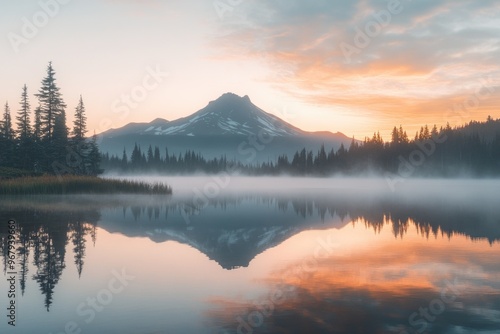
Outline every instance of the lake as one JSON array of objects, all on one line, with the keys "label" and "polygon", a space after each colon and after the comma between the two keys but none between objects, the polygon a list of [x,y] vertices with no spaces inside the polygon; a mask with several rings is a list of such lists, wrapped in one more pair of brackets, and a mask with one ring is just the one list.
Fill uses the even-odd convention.
[{"label": "lake", "polygon": [[[145,177],[133,178],[153,182],[167,182],[173,186],[173,196],[42,196],[1,198],[0,209],[3,277],[0,283],[2,317],[0,333],[218,333],[500,333],[500,180],[406,180],[392,190],[384,179],[349,179],[259,178],[228,176],[204,177]],[[10,269],[8,222],[15,219],[16,243]],[[9,326],[8,307],[13,299],[15,307],[15,327]],[[7,297],[12,288],[16,298]]]}]

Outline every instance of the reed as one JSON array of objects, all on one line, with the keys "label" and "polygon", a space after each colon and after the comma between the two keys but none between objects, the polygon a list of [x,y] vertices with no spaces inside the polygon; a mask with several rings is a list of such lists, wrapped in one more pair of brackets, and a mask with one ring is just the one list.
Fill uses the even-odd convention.
[{"label": "reed", "polygon": [[0,195],[35,195],[78,194],[171,194],[172,190],[170,186],[160,183],[152,184],[144,182],[124,180],[103,179],[98,177],[86,176],[64,176],[60,177],[52,176],[45,176],[33,177],[29,176],[10,179],[6,179],[0,180]]}]

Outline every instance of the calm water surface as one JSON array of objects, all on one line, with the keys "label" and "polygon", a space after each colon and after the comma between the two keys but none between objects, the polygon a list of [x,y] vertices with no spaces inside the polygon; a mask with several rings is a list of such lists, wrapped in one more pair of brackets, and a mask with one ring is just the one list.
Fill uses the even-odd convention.
[{"label": "calm water surface", "polygon": [[[0,209],[3,277],[0,282],[1,333],[378,333],[500,333],[500,181],[407,181],[392,192],[384,180],[208,178],[164,178],[144,177],[148,181],[167,181],[174,186],[174,196],[70,196],[1,198]],[[16,327],[9,326],[7,316],[9,282],[7,224],[9,218],[17,221],[17,241],[15,255]]]}]

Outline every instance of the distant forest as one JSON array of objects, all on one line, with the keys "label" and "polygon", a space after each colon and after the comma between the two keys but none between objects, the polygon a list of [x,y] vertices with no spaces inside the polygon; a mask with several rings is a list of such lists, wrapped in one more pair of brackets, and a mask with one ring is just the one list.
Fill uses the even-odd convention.
[{"label": "distant forest", "polygon": [[[3,116],[0,122],[0,177],[49,174],[60,175],[66,174],[81,175],[97,175],[102,172],[100,168],[100,155],[95,135],[90,140],[86,138],[86,115],[84,103],[81,96],[78,104],[75,109],[73,127],[70,132],[66,124],[66,106],[57,84],[52,63],[48,64],[46,77],[42,81],[39,91],[35,96],[39,104],[34,111],[34,115],[31,115],[31,108],[27,85],[23,87],[16,117],[16,131],[13,130],[13,124],[10,107],[7,101],[4,107]],[[35,116],[32,123],[30,117]]]},{"label": "distant forest", "polygon": [[285,174],[301,176],[324,176],[336,174],[355,175],[370,173],[392,177],[431,176],[451,177],[464,175],[477,177],[500,176],[500,119],[494,120],[489,116],[485,122],[472,122],[463,126],[452,128],[448,125],[440,128],[424,126],[411,139],[402,127],[394,127],[391,134],[391,141],[385,143],[379,132],[375,133],[372,138],[366,138],[361,142],[353,139],[348,149],[342,144],[338,150],[326,151],[324,145],[315,152],[304,149],[298,151],[291,157],[284,155],[279,156],[273,161],[260,164],[244,163],[234,160],[229,161],[224,155],[213,159],[206,159],[199,153],[188,151],[180,155],[169,154],[167,147],[162,149],[150,146],[144,150],[136,144],[129,159],[125,148],[121,157],[105,154],[101,158],[102,167],[107,171],[130,173],[156,172],[162,174],[186,174],[198,172],[208,173],[235,172],[251,175],[274,175]]}]

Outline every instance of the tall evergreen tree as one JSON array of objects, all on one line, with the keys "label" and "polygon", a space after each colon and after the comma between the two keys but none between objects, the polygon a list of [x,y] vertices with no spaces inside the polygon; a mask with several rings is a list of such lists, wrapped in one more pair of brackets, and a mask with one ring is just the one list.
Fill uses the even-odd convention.
[{"label": "tall evergreen tree", "polygon": [[43,137],[45,139],[50,143],[53,139],[56,117],[62,113],[65,110],[66,106],[64,102],[59,88],[56,83],[55,72],[52,66],[52,62],[49,62],[47,69],[47,75],[42,81],[42,85],[38,94],[34,95],[38,98],[40,104],[41,118]]},{"label": "tall evergreen tree", "polygon": [[136,145],[138,144],[136,142],[135,145],[131,155],[131,164],[132,168],[140,168],[141,166],[141,158],[142,154],[141,151],[140,146]]},{"label": "tall evergreen tree", "polygon": [[75,119],[73,123],[74,127],[72,132],[73,138],[76,142],[80,142],[84,140],[85,140],[85,136],[87,131],[86,122],[87,119],[86,114],[85,106],[84,105],[82,96],[80,94],[80,99],[78,104],[75,110],[75,114],[74,115]]},{"label": "tall evergreen tree", "polygon": [[32,131],[30,121],[30,106],[26,84],[25,86],[24,84],[21,97],[20,106],[19,112],[16,118],[17,122],[17,134],[18,138],[21,142],[26,140],[31,137]]},{"label": "tall evergreen tree", "polygon": [[54,171],[54,163],[57,163],[61,168],[61,164],[66,167],[67,153],[67,148],[69,147],[68,138],[68,129],[66,125],[66,115],[63,109],[55,118],[52,138],[51,145],[47,148],[46,152],[49,159],[49,166],[47,166],[50,170]]},{"label": "tall evergreen tree", "polygon": [[125,170],[126,170],[128,163],[128,159],[126,151],[126,149],[124,148],[121,161],[121,168]]},{"label": "tall evergreen tree", "polygon": [[151,164],[153,163],[154,155],[153,150],[151,145],[150,144],[148,149],[147,156],[147,161],[150,165]]},{"label": "tall evergreen tree", "polygon": [[[322,144],[317,156],[314,162],[314,164],[316,167],[317,172],[321,173],[325,173],[327,166],[327,155],[324,144]],[[353,146],[353,144],[350,145]]]},{"label": "tall evergreen tree", "polygon": [[90,146],[88,155],[85,160],[86,162],[85,170],[88,175],[96,176],[102,173],[103,172],[100,167],[101,160],[101,156],[97,143],[97,137],[94,132],[94,134],[89,144],[89,146]]},{"label": "tall evergreen tree", "polygon": [[407,134],[405,130],[404,132],[402,125],[400,125],[398,130],[400,142],[403,144],[407,144],[409,141],[408,135]]},{"label": "tall evergreen tree", "polygon": [[156,146],[154,152],[154,162],[156,166],[154,167],[159,167],[159,166],[161,163],[161,159],[159,147]]},{"label": "tall evergreen tree", "polygon": [[75,110],[72,135],[71,141],[73,146],[73,151],[76,155],[77,162],[76,166],[73,166],[76,174],[86,174],[85,166],[86,166],[85,162],[89,153],[90,147],[86,141],[85,136],[87,132],[86,120],[87,120],[85,107],[84,105],[82,96],[80,95],[79,102]]},{"label": "tall evergreen tree", "polygon": [[0,124],[0,166],[11,167],[15,167],[15,161],[13,161],[14,155],[15,144],[14,139],[14,133],[12,129],[12,125],[10,113],[10,108],[7,102],[4,109],[3,118]]},{"label": "tall evergreen tree", "polygon": [[391,133],[391,144],[394,146],[400,143],[400,133],[396,127],[395,125]]},{"label": "tall evergreen tree", "polygon": [[17,161],[16,165],[22,169],[31,169],[34,163],[35,149],[34,150],[32,131],[30,120],[30,106],[26,84],[25,86],[24,84],[21,96],[20,107],[18,114],[16,118],[17,122],[17,149],[18,153],[16,156]]},{"label": "tall evergreen tree", "polygon": [[14,137],[14,130],[13,132],[11,117],[10,112],[10,108],[7,101],[5,105],[1,129],[1,133],[4,139],[8,140],[9,141],[13,141]]},{"label": "tall evergreen tree", "polygon": [[66,114],[64,110],[56,116],[54,124],[53,137],[53,142],[56,144],[60,145],[64,150],[68,143],[68,129],[66,125]]},{"label": "tall evergreen tree", "polygon": [[33,138],[35,142],[40,142],[42,139],[42,124],[41,115],[42,113],[41,108],[40,106],[35,109],[34,127],[33,130]]},{"label": "tall evergreen tree", "polygon": [[33,170],[36,172],[42,171],[44,169],[42,165],[44,160],[44,154],[45,148],[42,144],[42,131],[41,108],[39,105],[35,110],[34,114],[33,139],[33,146],[32,155],[31,159],[33,163]]}]

